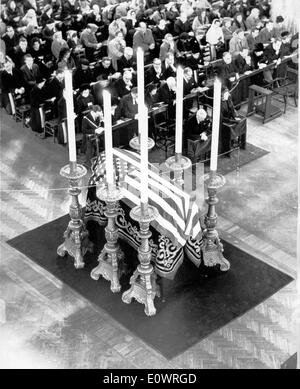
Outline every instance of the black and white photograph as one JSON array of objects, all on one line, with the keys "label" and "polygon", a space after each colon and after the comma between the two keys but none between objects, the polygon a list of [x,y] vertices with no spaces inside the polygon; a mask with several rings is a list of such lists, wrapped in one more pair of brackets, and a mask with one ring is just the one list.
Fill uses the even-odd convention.
[{"label": "black and white photograph", "polygon": [[203,371],[225,370],[300,370],[300,226],[298,188],[300,182],[298,100],[299,93],[298,56],[300,21],[300,0],[0,0],[0,15],[0,370],[83,370],[96,372],[93,383],[133,386],[149,384],[203,384]]}]

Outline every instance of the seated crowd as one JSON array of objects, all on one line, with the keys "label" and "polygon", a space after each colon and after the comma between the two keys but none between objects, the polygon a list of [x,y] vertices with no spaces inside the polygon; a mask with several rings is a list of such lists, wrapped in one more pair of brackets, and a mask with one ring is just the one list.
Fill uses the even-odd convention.
[{"label": "seated crowd", "polygon": [[[287,64],[281,60],[296,50],[294,43],[298,39],[286,28],[284,19],[280,16],[272,21],[270,13],[272,1],[260,0],[184,0],[173,2],[162,0],[7,0],[3,0],[1,7],[1,55],[0,59],[2,107],[10,114],[15,113],[12,104],[29,104],[30,114],[25,123],[38,134],[44,134],[44,121],[40,114],[42,108],[59,120],[57,140],[62,144],[67,143],[66,132],[62,125],[66,118],[66,104],[64,88],[64,73],[66,68],[73,72],[74,102],[77,134],[83,134],[83,149],[89,161],[94,152],[87,140],[87,135],[100,133],[103,122],[102,108],[103,104],[102,93],[104,89],[111,93],[114,110],[113,123],[118,123],[120,119],[135,119],[137,112],[137,89],[136,54],[138,46],[143,49],[145,62],[145,100],[149,109],[162,102],[167,105],[168,120],[175,119],[176,71],[178,64],[184,68],[184,97],[211,89],[209,82],[216,74],[222,81],[223,87],[222,120],[240,121],[237,111],[240,103],[247,100],[251,83],[263,86],[271,82],[276,77],[284,76]],[[211,131],[211,124],[203,105],[199,106],[196,114],[191,114],[192,101],[186,100],[184,104],[184,116],[186,127],[185,138],[198,138],[205,142]],[[128,145],[128,140],[136,133],[137,125],[134,120],[123,129],[127,132],[121,144]],[[257,73],[250,78],[252,70],[261,69],[274,62],[276,66]],[[206,93],[203,102],[212,104],[212,94]]]}]

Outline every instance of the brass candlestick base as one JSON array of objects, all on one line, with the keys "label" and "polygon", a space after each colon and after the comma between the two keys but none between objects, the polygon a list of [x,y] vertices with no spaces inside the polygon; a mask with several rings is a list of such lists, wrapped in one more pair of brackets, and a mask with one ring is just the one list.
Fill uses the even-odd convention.
[{"label": "brass candlestick base", "polygon": [[208,181],[208,198],[205,200],[208,205],[208,212],[204,220],[206,228],[204,231],[203,241],[204,241],[202,249],[204,265],[208,267],[212,267],[220,265],[220,270],[224,272],[228,271],[230,268],[230,264],[228,260],[223,257],[223,246],[219,238],[218,233],[216,229],[217,219],[217,215],[215,209],[215,207],[218,202],[216,195],[217,194],[217,190],[224,186],[225,182],[225,178],[221,175],[215,172],[211,172]]},{"label": "brass candlestick base", "polygon": [[168,169],[172,170],[174,173],[174,177],[173,181],[175,185],[182,188],[184,184],[183,173],[184,170],[186,170],[191,167],[192,164],[190,159],[184,156],[181,155],[183,154],[176,153],[176,155],[168,158],[165,162],[166,165]]},{"label": "brass candlestick base", "polygon": [[151,259],[151,250],[149,244],[149,238],[151,237],[151,233],[149,229],[150,222],[156,219],[158,215],[158,211],[154,206],[135,206],[130,212],[130,217],[134,220],[139,222],[140,226],[140,233],[141,243],[138,252],[138,257],[140,262],[130,280],[130,289],[124,292],[122,296],[123,302],[129,304],[134,297],[139,303],[146,305],[144,311],[147,316],[152,316],[156,314],[156,309],[154,305],[154,301],[155,297],[160,295],[156,281],[156,275],[153,267],[150,261]]},{"label": "brass candlestick base", "polygon": [[74,257],[74,265],[77,270],[84,267],[83,257],[87,251],[92,251],[93,246],[88,237],[88,232],[83,221],[82,209],[78,197],[81,191],[78,187],[80,180],[86,175],[87,171],[85,167],[79,164],[74,163],[70,163],[70,165],[65,165],[60,171],[60,175],[68,179],[69,181],[69,189],[68,191],[71,196],[71,203],[69,213],[71,219],[63,236],[65,241],[57,248],[57,254],[62,257],[64,257],[67,251],[70,256]]},{"label": "brass candlestick base", "polygon": [[[137,137],[132,138],[129,143],[130,147],[138,152],[140,152],[140,141],[139,136],[135,136]],[[155,143],[153,139],[152,138],[148,138],[148,150],[151,150],[155,145]]]},{"label": "brass candlestick base", "polygon": [[97,189],[97,197],[106,203],[107,207],[105,214],[108,220],[108,223],[105,230],[106,243],[98,258],[99,265],[91,271],[91,279],[98,280],[100,276],[110,282],[110,288],[113,293],[119,292],[121,288],[119,281],[121,274],[120,262],[124,260],[124,254],[118,244],[118,230],[115,224],[115,219],[117,215],[117,203],[123,196],[121,188],[117,188],[109,189],[106,187]]}]

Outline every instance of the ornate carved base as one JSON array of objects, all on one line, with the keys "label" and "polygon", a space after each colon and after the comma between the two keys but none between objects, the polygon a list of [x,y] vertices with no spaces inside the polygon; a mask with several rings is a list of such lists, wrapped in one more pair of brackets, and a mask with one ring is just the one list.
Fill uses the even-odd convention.
[{"label": "ornate carved base", "polygon": [[223,246],[218,237],[216,237],[214,241],[214,242],[205,241],[205,237],[204,240],[204,244],[202,248],[203,257],[204,265],[208,267],[214,267],[220,265],[220,270],[223,272],[227,272],[230,268],[230,264],[228,260],[224,258],[223,254]]},{"label": "ornate carved base", "polygon": [[91,279],[98,280],[100,276],[109,281],[110,281],[110,288],[113,293],[119,292],[121,288],[119,280],[124,270],[124,266],[123,262],[124,258],[124,254],[118,244],[118,229],[115,224],[115,220],[117,213],[118,201],[123,197],[122,189],[115,186],[111,187],[100,187],[97,191],[97,197],[106,202],[106,210],[104,213],[108,220],[108,222],[105,231],[106,242],[103,249],[98,258],[99,265],[91,271]]},{"label": "ornate carved base", "polygon": [[99,262],[98,266],[91,271],[91,278],[95,280],[99,280],[100,276],[101,276],[108,281],[110,281],[110,288],[113,293],[120,292],[121,286],[119,280],[123,272],[122,265],[124,257],[124,254],[120,248],[114,249],[113,250],[109,249],[108,245],[106,244],[103,249],[98,258],[98,262]]},{"label": "ornate carved base", "polygon": [[130,289],[123,293],[122,298],[123,303],[131,304],[132,299],[136,299],[140,303],[145,305],[144,313],[148,316],[152,316],[156,314],[156,309],[154,305],[154,300],[156,296],[160,298],[160,291],[158,286],[156,283],[156,275],[152,266],[152,272],[148,274],[143,274],[141,269],[139,265],[138,267],[132,276],[130,280]]},{"label": "ornate carved base", "polygon": [[77,270],[84,267],[83,257],[88,250],[92,252],[93,245],[88,238],[88,232],[83,221],[82,209],[78,199],[81,192],[79,185],[80,180],[86,175],[87,171],[85,167],[75,162],[71,162],[60,170],[60,175],[68,179],[69,183],[69,189],[68,191],[71,197],[71,203],[69,212],[71,220],[69,223],[67,228],[63,235],[64,241],[57,249],[57,254],[62,257],[65,256],[66,252],[75,259],[74,265]]},{"label": "ornate carved base", "polygon": [[57,254],[62,257],[67,253],[74,258],[74,265],[76,269],[80,269],[84,267],[83,255],[88,251],[92,252],[93,248],[93,244],[89,241],[88,236],[88,232],[85,227],[82,221],[74,222],[75,221],[70,221],[66,231],[64,233],[64,242],[59,246],[57,250]]},{"label": "ornate carved base", "polygon": [[160,295],[158,287],[156,283],[156,275],[153,267],[151,263],[151,249],[149,245],[149,239],[151,236],[151,232],[149,229],[150,222],[156,219],[158,215],[158,210],[154,207],[147,204],[141,204],[141,206],[136,206],[129,212],[132,219],[139,222],[140,226],[139,237],[140,235],[141,241],[138,251],[139,264],[137,267],[130,280],[131,288],[122,294],[122,302],[129,304],[134,297],[139,303],[146,305],[144,311],[147,316],[152,316],[156,314],[156,310],[154,304],[155,297]]},{"label": "ornate carved base", "polygon": [[202,248],[203,260],[205,266],[210,267],[220,266],[220,270],[224,272],[228,271],[230,268],[230,264],[228,260],[224,258],[223,254],[223,246],[221,242],[216,228],[217,220],[217,215],[215,209],[216,204],[218,203],[217,194],[217,190],[221,188],[225,183],[225,178],[221,174],[217,174],[215,171],[211,171],[208,180],[208,197],[206,201],[208,205],[208,210],[207,214],[204,219],[204,222],[206,227],[203,234],[203,244]]}]

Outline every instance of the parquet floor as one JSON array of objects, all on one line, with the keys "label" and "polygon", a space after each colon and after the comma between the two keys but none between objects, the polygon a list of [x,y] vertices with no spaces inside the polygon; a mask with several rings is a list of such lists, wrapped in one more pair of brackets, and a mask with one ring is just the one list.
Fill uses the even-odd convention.
[{"label": "parquet floor", "polygon": [[[53,143],[52,139],[42,140],[1,111],[1,154],[0,161],[1,181],[0,212],[1,222],[0,305],[0,368],[205,368],[214,369],[243,368],[276,369],[295,352],[299,328],[296,287],[295,281],[252,310],[217,331],[182,354],[170,361],[129,332],[105,312],[94,306],[49,273],[6,244],[6,240],[54,219],[68,212],[69,200],[66,190],[56,190],[66,187],[66,182],[59,175],[59,170],[68,160],[67,148]],[[218,206],[220,234],[225,238],[271,265],[295,277],[296,272],[297,172],[297,110],[290,106],[286,114],[262,127],[259,118],[250,118],[248,124],[248,141],[272,152],[268,155],[241,168],[239,174],[233,172],[226,176],[227,184],[219,194],[220,202]],[[84,188],[80,202],[84,204],[85,192]]]}]

